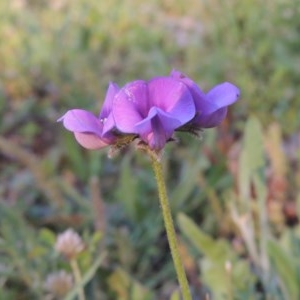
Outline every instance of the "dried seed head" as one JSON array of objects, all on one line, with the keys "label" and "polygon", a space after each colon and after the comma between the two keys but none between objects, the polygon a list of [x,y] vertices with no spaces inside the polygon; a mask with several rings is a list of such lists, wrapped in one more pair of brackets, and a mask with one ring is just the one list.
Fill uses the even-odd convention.
[{"label": "dried seed head", "polygon": [[68,259],[70,260],[76,257],[79,253],[83,251],[84,247],[83,241],[82,240],[78,233],[76,232],[72,229],[69,229],[64,232],[58,235],[55,245],[55,250],[63,255]]},{"label": "dried seed head", "polygon": [[63,270],[61,270],[61,271],[49,274],[46,279],[45,284],[44,282],[45,289],[55,296],[60,298],[63,297],[72,289],[73,285],[73,279],[71,274],[69,274]]}]

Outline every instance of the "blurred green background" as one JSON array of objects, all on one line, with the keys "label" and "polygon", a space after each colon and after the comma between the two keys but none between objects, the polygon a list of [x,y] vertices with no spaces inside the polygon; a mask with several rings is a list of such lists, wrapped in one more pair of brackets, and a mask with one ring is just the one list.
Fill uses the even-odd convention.
[{"label": "blurred green background", "polygon": [[[219,128],[205,131],[201,141],[181,134],[179,142],[167,145],[163,159],[172,208],[177,227],[181,250],[194,298],[204,300],[208,293],[211,299],[273,299],[300,300],[300,228],[298,224],[300,209],[300,0],[227,0],[188,0],[112,1],[80,0],[0,0],[0,299],[62,299],[45,286],[47,275],[60,270],[72,271],[67,262],[54,251],[56,235],[70,227],[79,232],[87,245],[78,262],[86,279],[85,291],[88,299],[179,299],[177,285],[160,214],[155,183],[148,158],[130,147],[111,160],[107,158],[107,150],[95,152],[82,149],[71,135],[56,121],[66,110],[77,107],[98,113],[109,81],[117,82],[121,86],[129,81],[167,74],[175,67],[199,83],[204,92],[219,82],[229,81],[241,88],[241,100],[231,107],[227,118]],[[75,299],[71,290],[65,299]]]}]

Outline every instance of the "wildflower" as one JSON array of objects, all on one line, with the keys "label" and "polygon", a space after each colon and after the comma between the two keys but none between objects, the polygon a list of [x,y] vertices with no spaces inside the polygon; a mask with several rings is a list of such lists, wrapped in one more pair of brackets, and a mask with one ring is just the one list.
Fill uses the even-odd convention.
[{"label": "wildflower", "polygon": [[123,87],[115,97],[112,111],[117,129],[121,132],[129,134],[135,134],[152,149],[157,150],[161,150],[167,141],[171,139],[175,130],[190,121],[195,116],[195,105],[191,94],[186,85],[170,77],[158,77],[148,81],[137,80],[130,83]]},{"label": "wildflower", "polygon": [[84,245],[82,240],[80,236],[72,229],[69,229],[64,232],[63,233],[58,235],[55,245],[55,250],[66,257],[67,259],[71,260],[77,256],[78,254],[84,250]]},{"label": "wildflower", "polygon": [[119,90],[118,86],[114,83],[110,83],[107,92],[103,105],[102,109],[98,117],[88,111],[80,109],[74,109],[70,110],[61,117],[58,121],[62,121],[66,129],[73,132],[76,139],[79,144],[88,149],[99,149],[115,143],[116,139],[117,138],[113,132],[114,124],[115,126],[114,120],[112,114],[112,110],[113,100],[115,95]]},{"label": "wildflower", "polygon": [[73,279],[71,274],[69,274],[63,270],[61,270],[61,271],[49,274],[47,277],[44,285],[46,290],[50,292],[52,294],[59,298],[63,297],[72,289],[73,285]]},{"label": "wildflower", "polygon": [[240,93],[239,89],[234,85],[228,82],[225,82],[217,85],[205,94],[198,86],[195,82],[177,70],[173,70],[170,75],[170,77],[184,83],[189,90],[192,95],[195,106],[196,112],[194,118],[187,124],[179,129],[185,131],[190,131],[194,133],[203,128],[209,128],[214,127],[220,124],[226,116],[227,112],[227,107],[237,101],[239,97]]},{"label": "wildflower", "polygon": [[228,106],[234,103],[239,98],[239,89],[232,84],[227,82],[217,85],[207,93],[203,93],[194,81],[174,69],[168,77],[156,77],[149,81],[137,80],[129,83],[120,89],[115,83],[110,83],[102,109],[98,117],[87,111],[80,109],[74,109],[69,111],[57,121],[62,121],[66,128],[74,133],[76,140],[84,147],[90,149],[98,149],[111,145],[111,155],[114,151],[127,145],[135,139],[141,139],[140,145],[159,153],[168,141],[173,140],[174,131],[186,131],[196,134],[203,128],[215,127],[225,118]]}]

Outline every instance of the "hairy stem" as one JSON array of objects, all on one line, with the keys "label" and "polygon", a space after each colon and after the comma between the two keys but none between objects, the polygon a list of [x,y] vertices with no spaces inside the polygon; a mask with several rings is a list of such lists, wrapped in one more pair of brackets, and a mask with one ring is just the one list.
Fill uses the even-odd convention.
[{"label": "hairy stem", "polygon": [[179,284],[181,288],[182,295],[184,300],[192,300],[187,279],[182,261],[179,252],[177,240],[170,208],[166,188],[163,173],[162,166],[160,162],[158,161],[156,157],[152,156],[152,165],[156,178],[160,203],[163,215],[164,223],[171,252]]}]

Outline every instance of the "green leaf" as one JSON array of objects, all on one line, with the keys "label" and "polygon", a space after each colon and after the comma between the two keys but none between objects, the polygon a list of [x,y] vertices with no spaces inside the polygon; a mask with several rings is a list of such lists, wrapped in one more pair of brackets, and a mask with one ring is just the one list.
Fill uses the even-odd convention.
[{"label": "green leaf", "polygon": [[189,240],[196,248],[200,253],[204,254],[204,257],[201,261],[201,268],[203,272],[203,278],[207,285],[209,285],[213,292],[215,299],[221,299],[222,295],[226,294],[228,290],[227,285],[228,285],[227,274],[225,268],[225,262],[229,256],[227,244],[223,241],[215,241],[201,230],[192,220],[183,214],[180,213],[178,217],[178,222],[180,229]]},{"label": "green leaf", "polygon": [[138,186],[138,182],[136,176],[133,176],[132,172],[131,163],[131,156],[127,155],[122,161],[121,174],[117,192],[117,196],[123,204],[125,210],[131,219],[135,220],[138,216],[137,210],[138,192],[137,190]]},{"label": "green leaf", "polygon": [[197,176],[201,167],[203,164],[204,157],[203,159],[193,160],[191,161],[187,160],[183,163],[182,168],[181,177],[179,182],[174,189],[171,194],[170,199],[173,199],[170,203],[171,207],[175,209],[176,208],[181,207],[182,205],[186,200],[192,192],[197,184],[198,177]]},{"label": "green leaf", "polygon": [[180,213],[178,216],[178,224],[180,229],[183,233],[196,248],[199,252],[203,254],[207,257],[211,259],[216,260],[221,263],[225,262],[230,250],[227,243],[223,240],[217,241],[214,240],[200,229],[191,219],[184,214]]},{"label": "green leaf", "polygon": [[249,197],[250,193],[249,187],[251,179],[253,173],[259,170],[265,166],[265,159],[263,137],[261,126],[257,118],[251,116],[247,121],[244,133],[244,146],[240,157],[239,166],[239,189],[244,197]]},{"label": "green leaf", "polygon": [[117,298],[115,299],[124,300],[138,300],[145,299],[143,300],[152,299],[152,296],[150,292],[143,286],[122,269],[121,268],[117,268],[109,278],[108,283],[111,289],[117,294]]},{"label": "green leaf", "polygon": [[94,246],[97,246],[103,237],[103,233],[99,231],[96,231],[92,236],[92,238],[90,244]]},{"label": "green leaf", "polygon": [[56,235],[50,230],[46,228],[42,228],[39,232],[39,237],[42,242],[44,242],[50,246],[53,246],[55,243],[56,239]]},{"label": "green leaf", "polygon": [[297,270],[295,264],[289,255],[283,251],[279,244],[272,240],[268,240],[268,253],[274,265],[274,267],[278,274],[284,287],[285,299],[294,300],[298,300],[300,296],[300,288],[297,279]]},{"label": "green leaf", "polygon": [[[225,240],[214,240],[200,229],[192,220],[183,214],[181,212],[178,216],[178,222],[180,229],[188,239],[204,257],[201,260],[201,268],[204,282],[211,288],[215,299],[225,299],[224,296],[229,295],[232,283],[235,289],[241,291],[248,289],[249,285],[253,284],[253,277],[249,269],[249,266],[246,261],[241,260],[230,247],[229,243]],[[224,265],[229,262],[231,263],[230,276]]]}]

